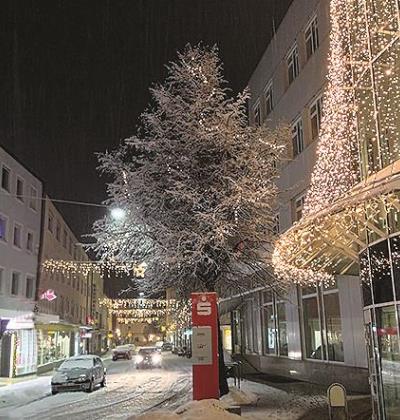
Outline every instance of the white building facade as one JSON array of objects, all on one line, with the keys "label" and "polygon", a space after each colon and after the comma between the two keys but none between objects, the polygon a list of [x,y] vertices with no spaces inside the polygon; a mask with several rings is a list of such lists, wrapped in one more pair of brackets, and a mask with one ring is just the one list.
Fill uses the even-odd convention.
[{"label": "white building facade", "polygon": [[0,376],[17,376],[31,373],[36,371],[36,334],[34,328],[34,316],[35,298],[41,230],[42,182],[4,149],[0,146],[0,316],[2,328]]},{"label": "white building facade", "polygon": [[[336,276],[334,285],[326,289],[322,286],[303,288],[293,285],[286,296],[282,296],[271,290],[259,290],[247,295],[222,301],[221,311],[231,311],[233,352],[242,355],[261,371],[271,374],[286,376],[326,385],[341,381],[350,391],[369,392],[368,365],[364,336],[362,292],[358,278],[349,274]],[[281,191],[275,219],[277,233],[283,233],[301,218],[305,194],[309,185],[315,158],[323,105],[322,96],[326,83],[330,25],[329,0],[294,0],[248,83],[252,97],[249,103],[250,124],[266,124],[273,127],[282,122],[290,124],[292,136],[287,158],[278,183]]]}]

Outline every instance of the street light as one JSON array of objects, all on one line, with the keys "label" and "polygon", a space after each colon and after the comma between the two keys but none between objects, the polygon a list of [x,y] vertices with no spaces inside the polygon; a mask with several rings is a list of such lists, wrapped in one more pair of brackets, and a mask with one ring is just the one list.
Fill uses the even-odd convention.
[{"label": "street light", "polygon": [[117,208],[113,208],[110,213],[112,218],[116,221],[121,221],[125,218],[126,214],[126,212],[124,209],[115,207]]}]

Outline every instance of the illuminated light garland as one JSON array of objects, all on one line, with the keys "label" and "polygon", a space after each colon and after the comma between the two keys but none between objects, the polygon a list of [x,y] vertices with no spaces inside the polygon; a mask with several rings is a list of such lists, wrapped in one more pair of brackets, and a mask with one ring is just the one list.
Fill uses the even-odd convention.
[{"label": "illuminated light garland", "polygon": [[149,299],[145,298],[129,299],[115,299],[105,298],[100,300],[100,305],[105,306],[110,310],[116,310],[124,308],[127,309],[148,309],[172,307],[176,304],[176,300],[172,299],[171,300],[159,299]]},{"label": "illuminated light garland", "polygon": [[107,271],[112,271],[118,275],[133,273],[137,278],[144,278],[145,272],[147,267],[146,263],[125,263],[114,261],[86,261],[64,260],[47,259],[42,264],[42,269],[46,272],[68,274],[79,274],[86,275],[90,273],[95,273],[103,276]]},{"label": "illuminated light garland", "polygon": [[[379,230],[385,221],[380,214],[379,203],[369,200],[342,206],[339,216],[334,209],[337,203],[347,200],[358,187],[357,180],[366,180],[380,170],[400,158],[400,47],[400,37],[398,17],[398,4],[396,0],[374,1],[374,8],[368,8],[365,1],[331,0],[330,16],[331,20],[330,45],[328,64],[328,84],[324,96],[323,112],[317,150],[317,158],[306,197],[302,220],[278,238],[272,260],[276,276],[285,284],[328,283],[332,281],[341,257],[330,260],[318,248],[329,247],[329,241],[324,230],[331,221],[343,224],[343,231],[356,235],[366,235],[362,242],[369,243],[368,225],[375,225]],[[355,240],[348,247],[348,252],[358,254],[360,241]],[[376,261],[376,266],[383,270],[387,269],[387,261]],[[362,267],[359,275],[366,277]],[[364,222],[360,221],[360,213],[365,218]],[[389,195],[379,198],[384,201]],[[336,248],[332,242],[331,250]],[[391,211],[388,205],[386,212]]]}]

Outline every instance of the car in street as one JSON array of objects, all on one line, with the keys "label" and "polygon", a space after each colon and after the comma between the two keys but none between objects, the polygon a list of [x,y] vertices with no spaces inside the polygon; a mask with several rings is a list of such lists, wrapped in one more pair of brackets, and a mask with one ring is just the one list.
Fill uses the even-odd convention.
[{"label": "car in street", "polygon": [[119,359],[125,359],[129,360],[132,359],[132,348],[128,345],[123,345],[121,346],[117,346],[112,352],[112,360],[115,361]]},{"label": "car in street", "polygon": [[159,367],[160,368],[162,364],[162,357],[161,353],[157,347],[144,347],[140,348],[136,357],[136,369]]},{"label": "car in street", "polygon": [[106,384],[106,370],[100,357],[93,355],[81,355],[72,357],[65,360],[56,371],[51,380],[51,392],[54,395],[61,391],[80,390],[91,393],[98,384],[103,388]]},{"label": "car in street", "polygon": [[172,343],[168,342],[163,342],[161,349],[163,351],[172,351],[173,347]]}]

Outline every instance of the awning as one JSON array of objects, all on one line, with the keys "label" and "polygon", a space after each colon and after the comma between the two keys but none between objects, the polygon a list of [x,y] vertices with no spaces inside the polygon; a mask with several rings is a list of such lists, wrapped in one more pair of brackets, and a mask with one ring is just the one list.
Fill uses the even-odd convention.
[{"label": "awning", "polygon": [[308,283],[312,277],[317,282],[323,281],[337,274],[359,274],[358,258],[360,251],[367,246],[367,234],[375,240],[386,237],[388,233],[385,225],[388,214],[394,211],[400,212],[400,162],[396,162],[370,177],[367,181],[357,184],[346,197],[337,201],[330,207],[302,219],[279,237],[275,245],[273,260],[275,272],[284,283]]}]

